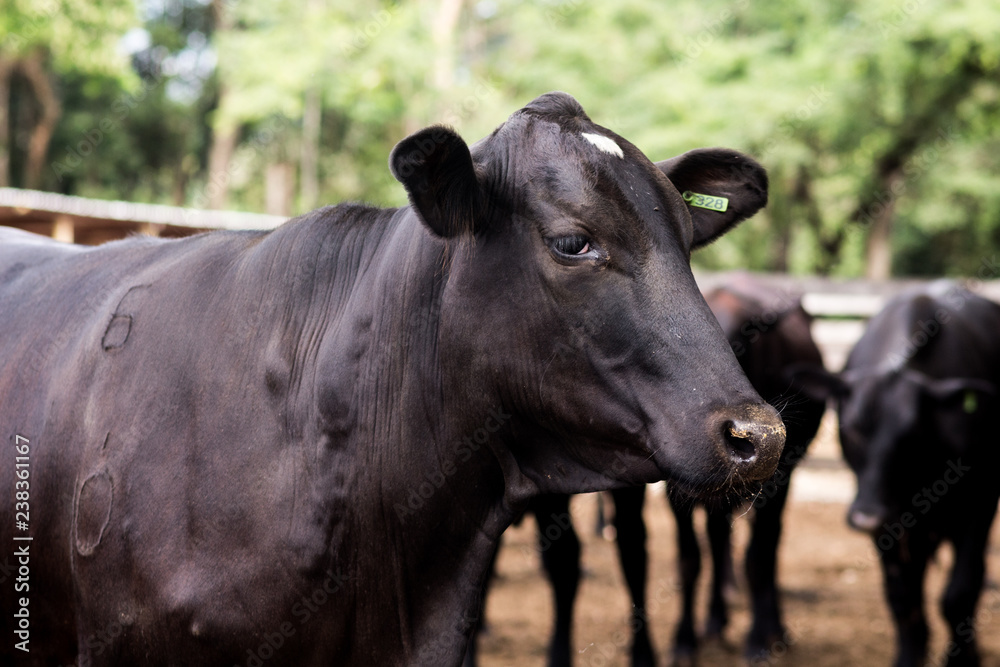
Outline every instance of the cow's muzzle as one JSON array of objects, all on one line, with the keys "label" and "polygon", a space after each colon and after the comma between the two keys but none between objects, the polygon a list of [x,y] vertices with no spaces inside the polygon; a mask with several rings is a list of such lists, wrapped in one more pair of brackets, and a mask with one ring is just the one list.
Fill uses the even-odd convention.
[{"label": "cow's muzzle", "polygon": [[861,501],[856,499],[849,508],[847,516],[848,525],[853,529],[864,533],[873,534],[883,525],[887,512],[883,509],[872,504]]},{"label": "cow's muzzle", "polygon": [[777,412],[770,405],[762,406],[751,405],[734,415],[722,416],[720,445],[723,457],[730,462],[737,476],[746,482],[757,482],[766,480],[774,473],[783,449],[786,433],[784,425]]}]

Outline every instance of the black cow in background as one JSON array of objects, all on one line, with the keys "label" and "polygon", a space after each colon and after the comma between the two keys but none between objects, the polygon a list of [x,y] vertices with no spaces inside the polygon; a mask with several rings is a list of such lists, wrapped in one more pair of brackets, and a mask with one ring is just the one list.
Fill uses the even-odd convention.
[{"label": "black cow in background", "polygon": [[[781,412],[787,431],[786,445],[774,475],[754,499],[752,534],[745,555],[746,576],[750,591],[753,621],[746,642],[746,656],[753,657],[767,652],[785,634],[776,582],[777,551],[782,529],[782,513],[788,497],[790,476],[816,434],[825,408],[825,401],[803,395],[790,380],[790,368],[823,370],[822,357],[810,333],[811,316],[803,309],[800,300],[761,285],[732,283],[709,292],[705,297],[756,391]],[[701,555],[693,523],[694,501],[668,487],[668,500],[677,522],[682,596],[682,615],[675,634],[674,657],[676,664],[692,664],[698,643],[694,627],[694,603],[697,581],[701,568]],[[705,634],[709,637],[721,636],[729,620],[724,591],[732,579],[731,530],[734,510],[744,504],[741,498],[705,503],[707,529],[713,564],[709,615]]]},{"label": "black cow in background", "polygon": [[895,297],[871,322],[849,356],[843,373],[813,378],[824,382],[815,388],[833,395],[838,405],[842,450],[858,481],[858,493],[848,512],[851,527],[870,533],[881,560],[886,596],[897,630],[897,667],[925,665],[929,632],[923,604],[923,582],[928,561],[944,540],[954,546],[954,566],[940,606],[952,634],[942,662],[950,667],[979,665],[974,618],[985,575],[985,552],[1000,493],[1000,448],[996,438],[997,384],[1000,374],[1000,306],[955,285],[943,282]]},{"label": "black cow in background", "polygon": [[[751,591],[754,621],[747,643],[748,656],[765,651],[784,634],[775,579],[776,553],[781,531],[781,516],[787,497],[790,474],[816,434],[826,404],[823,400],[804,396],[791,383],[790,369],[822,371],[822,357],[810,334],[811,318],[802,307],[800,299],[742,276],[732,277],[723,285],[706,292],[706,298],[747,376],[760,394],[780,411],[786,426],[786,444],[776,472],[755,498],[753,536],[746,553],[747,576]],[[572,614],[580,577],[580,541],[568,520],[570,495],[549,495],[533,498],[530,508],[537,520],[543,567],[553,587],[555,618],[547,662],[552,667],[570,666]],[[630,622],[634,635],[630,650],[632,667],[652,666],[657,663],[647,627],[646,600],[647,557],[645,524],[642,515],[646,486],[612,489],[616,542],[624,576],[633,603]],[[692,663],[698,643],[694,627],[694,596],[701,567],[701,556],[693,524],[694,499],[675,491],[668,493],[669,503],[677,520],[683,599],[682,618],[675,634],[674,662]],[[706,506],[708,530],[714,564],[710,616],[706,635],[720,635],[729,621],[723,591],[732,578],[730,531],[733,509],[745,503],[745,498],[735,497],[728,501]]]}]

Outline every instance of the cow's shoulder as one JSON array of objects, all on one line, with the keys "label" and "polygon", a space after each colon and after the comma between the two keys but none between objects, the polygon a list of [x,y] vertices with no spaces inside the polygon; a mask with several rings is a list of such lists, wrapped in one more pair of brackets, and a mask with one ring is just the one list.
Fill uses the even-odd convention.
[{"label": "cow's shoulder", "polygon": [[[17,271],[29,266],[55,258],[68,256],[82,251],[83,247],[56,241],[47,237],[13,228],[5,227],[0,227],[0,276],[16,267],[21,267]],[[0,283],[4,278],[0,277]]]}]

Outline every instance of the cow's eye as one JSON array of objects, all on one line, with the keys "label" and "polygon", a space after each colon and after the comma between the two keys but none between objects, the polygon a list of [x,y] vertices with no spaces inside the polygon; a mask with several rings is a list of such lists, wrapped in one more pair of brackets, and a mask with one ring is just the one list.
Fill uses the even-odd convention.
[{"label": "cow's eye", "polygon": [[554,251],[562,255],[573,256],[585,256],[590,252],[591,248],[590,240],[586,236],[580,235],[574,235],[555,238],[551,242],[551,246]]}]

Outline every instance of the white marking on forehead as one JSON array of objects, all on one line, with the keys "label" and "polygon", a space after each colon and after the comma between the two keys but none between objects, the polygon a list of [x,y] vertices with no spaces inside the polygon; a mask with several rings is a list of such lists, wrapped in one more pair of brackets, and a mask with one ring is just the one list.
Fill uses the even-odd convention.
[{"label": "white marking on forehead", "polygon": [[601,135],[592,133],[582,132],[581,136],[594,145],[603,152],[611,154],[623,159],[625,157],[621,148],[615,141],[608,137]]}]

